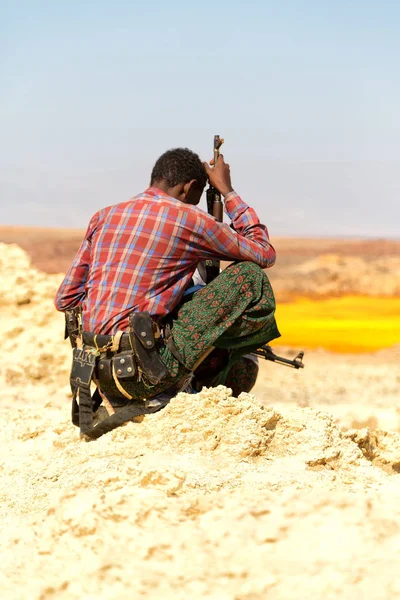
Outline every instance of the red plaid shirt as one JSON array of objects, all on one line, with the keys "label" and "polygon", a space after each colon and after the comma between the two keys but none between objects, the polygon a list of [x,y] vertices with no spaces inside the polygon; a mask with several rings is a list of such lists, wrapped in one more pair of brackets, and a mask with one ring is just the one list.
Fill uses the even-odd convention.
[{"label": "red plaid shirt", "polygon": [[251,261],[264,268],[272,266],[275,261],[275,251],[270,243],[267,228],[260,223],[255,211],[245,204],[235,192],[231,192],[225,199],[225,209],[232,222],[233,229],[227,224],[220,223],[207,213],[195,206],[185,204],[156,188],[149,188],[145,192],[126,202],[111,206],[97,212],[92,218],[81,246],[55,298],[55,307],[62,311],[82,304],[84,329],[95,333],[111,334],[128,328],[128,314],[132,311],[149,311],[152,316],[163,316],[169,313],[179,302],[200,260],[214,258],[226,260],[244,260]]}]

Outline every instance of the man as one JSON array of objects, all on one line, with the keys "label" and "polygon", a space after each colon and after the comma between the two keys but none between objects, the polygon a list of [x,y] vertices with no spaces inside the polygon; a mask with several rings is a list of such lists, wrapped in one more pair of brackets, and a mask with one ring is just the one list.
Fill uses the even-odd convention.
[{"label": "man", "polygon": [[[81,246],[55,298],[55,306],[60,312],[81,306],[84,348],[97,356],[92,371],[98,388],[114,408],[127,403],[143,406],[143,400],[170,397],[187,384],[193,374],[196,390],[203,384],[231,383],[235,393],[249,390],[255,379],[251,361],[243,362],[243,356],[279,336],[274,317],[275,303],[269,280],[263,270],[275,263],[275,251],[269,240],[267,228],[261,224],[254,210],[245,204],[232,187],[229,167],[221,154],[214,166],[202,163],[198,155],[187,149],[178,148],[164,153],[157,161],[153,169],[149,188],[131,200],[102,209],[93,216]],[[200,262],[212,258],[236,262],[185,302],[184,295]],[[221,193],[231,225],[217,222],[212,216],[197,207],[207,180]],[[147,312],[151,318],[151,331],[144,326]],[[125,369],[127,363],[134,376],[129,376]],[[84,363],[80,362],[74,362],[77,369]],[[147,354],[145,343],[151,348]]]}]

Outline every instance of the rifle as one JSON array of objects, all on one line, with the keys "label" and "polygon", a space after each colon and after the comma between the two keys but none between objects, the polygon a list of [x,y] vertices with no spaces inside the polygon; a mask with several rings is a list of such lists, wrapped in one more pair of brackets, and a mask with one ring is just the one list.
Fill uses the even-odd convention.
[{"label": "rifle", "polygon": [[[272,362],[297,369],[304,368],[304,364],[302,360],[305,352],[301,352],[292,360],[278,356],[274,353],[269,345],[264,345],[252,353]],[[206,192],[207,206],[208,213],[215,217],[218,222],[223,222],[223,203],[221,199],[221,195],[215,188],[210,185]],[[207,284],[216,278],[220,272],[220,260],[206,260]],[[220,152],[220,148],[224,141],[219,135],[214,135],[214,166],[216,165]]]},{"label": "rifle", "polygon": [[[210,185],[206,192],[207,208],[208,213],[214,217],[219,222],[223,222],[223,204],[220,192],[215,188]],[[220,272],[220,261],[215,259],[210,259],[205,261],[207,278],[207,282],[210,282],[217,277]],[[224,141],[219,135],[214,135],[214,146],[213,150],[214,166],[215,166],[220,154],[220,148]]]}]

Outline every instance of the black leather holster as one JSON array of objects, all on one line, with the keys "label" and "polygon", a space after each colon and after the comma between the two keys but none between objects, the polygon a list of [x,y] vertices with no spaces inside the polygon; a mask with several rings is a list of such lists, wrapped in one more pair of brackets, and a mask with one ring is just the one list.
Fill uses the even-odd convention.
[{"label": "black leather holster", "polygon": [[148,312],[134,312],[129,315],[130,332],[129,333],[131,345],[135,355],[138,366],[140,370],[152,385],[158,384],[162,379],[168,375],[168,369],[160,358],[157,340],[155,336],[157,329],[156,325]]}]

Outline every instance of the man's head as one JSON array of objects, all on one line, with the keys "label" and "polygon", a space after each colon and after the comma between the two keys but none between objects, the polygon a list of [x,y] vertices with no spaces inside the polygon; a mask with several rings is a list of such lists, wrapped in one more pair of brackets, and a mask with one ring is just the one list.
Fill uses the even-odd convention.
[{"label": "man's head", "polygon": [[199,203],[202,194],[207,180],[207,176],[205,168],[198,155],[186,148],[177,148],[169,150],[159,157],[152,170],[150,186],[159,188],[169,195],[185,203],[196,205]]}]

